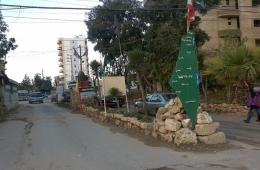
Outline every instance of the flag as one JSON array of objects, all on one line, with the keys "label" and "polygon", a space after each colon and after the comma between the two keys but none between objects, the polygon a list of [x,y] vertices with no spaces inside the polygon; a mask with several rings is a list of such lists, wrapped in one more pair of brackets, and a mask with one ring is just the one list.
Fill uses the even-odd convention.
[{"label": "flag", "polygon": [[203,0],[197,0],[197,4],[199,5],[201,9],[205,9],[206,7],[205,1]]},{"label": "flag", "polygon": [[192,2],[192,0],[187,0],[187,7],[188,11],[187,15],[187,19],[189,23],[195,20],[195,12]]}]

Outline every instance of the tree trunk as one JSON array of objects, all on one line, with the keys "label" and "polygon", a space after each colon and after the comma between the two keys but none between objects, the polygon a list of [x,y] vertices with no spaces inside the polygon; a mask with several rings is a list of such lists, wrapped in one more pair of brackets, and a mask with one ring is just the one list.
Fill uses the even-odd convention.
[{"label": "tree trunk", "polygon": [[139,72],[136,72],[136,74],[139,85],[141,92],[143,103],[143,110],[145,115],[148,116],[147,106],[146,102],[145,93],[141,79],[140,74]]},{"label": "tree trunk", "polygon": [[98,92],[98,96],[101,97],[101,92],[99,80],[98,72],[96,73],[97,77],[96,75],[97,86]]}]

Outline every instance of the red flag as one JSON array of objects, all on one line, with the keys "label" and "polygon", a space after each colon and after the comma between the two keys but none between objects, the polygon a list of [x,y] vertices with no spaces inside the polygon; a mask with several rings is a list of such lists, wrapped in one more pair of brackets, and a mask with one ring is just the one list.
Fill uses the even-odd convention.
[{"label": "red flag", "polygon": [[188,11],[187,15],[187,19],[189,23],[195,20],[195,11],[193,7],[192,0],[187,0],[187,7]]}]

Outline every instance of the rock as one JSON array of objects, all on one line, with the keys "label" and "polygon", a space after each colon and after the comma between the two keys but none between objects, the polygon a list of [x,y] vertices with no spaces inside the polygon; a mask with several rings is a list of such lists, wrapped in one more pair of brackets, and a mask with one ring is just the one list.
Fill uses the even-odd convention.
[{"label": "rock", "polygon": [[200,142],[207,144],[222,144],[226,142],[226,138],[224,133],[222,132],[219,132],[212,134],[208,136],[199,136],[198,138]]},{"label": "rock", "polygon": [[160,126],[164,126],[165,124],[165,122],[159,119],[157,119],[155,120],[157,125]]},{"label": "rock", "polygon": [[161,115],[167,112],[167,109],[164,107],[160,107],[157,112],[157,114]]},{"label": "rock", "polygon": [[217,128],[219,128],[220,124],[217,122],[213,122],[215,123],[207,124],[199,124],[195,125],[195,130],[197,134],[197,135],[204,136],[210,135],[216,132]]},{"label": "rock", "polygon": [[152,135],[156,140],[158,138],[158,134],[154,131],[153,130]]},{"label": "rock", "polygon": [[180,129],[181,125],[182,124],[178,121],[173,119],[166,119],[165,122],[165,129],[171,131],[175,132],[176,131]]},{"label": "rock", "polygon": [[143,129],[148,129],[148,130],[152,129],[153,125],[152,123],[144,123],[143,121],[140,125],[140,128]]},{"label": "rock", "polygon": [[174,140],[174,142],[177,146],[185,144],[191,144],[196,145],[197,143],[197,138],[196,133],[191,130],[187,128],[183,128],[178,131],[176,133]]},{"label": "rock", "polygon": [[181,107],[180,107],[176,105],[175,105],[170,108],[170,112],[173,114],[176,114],[181,112]]},{"label": "rock", "polygon": [[179,98],[180,97],[176,97],[174,100],[174,104],[180,108],[183,108],[183,106]]},{"label": "rock", "polygon": [[162,141],[169,142],[169,143],[173,141],[173,137],[172,133],[162,134],[164,133],[159,133],[160,138]]},{"label": "rock", "polygon": [[182,126],[185,128],[191,128],[192,126],[192,124],[191,119],[183,119],[182,122]]},{"label": "rock", "polygon": [[120,124],[120,120],[115,120],[115,123],[118,127]]},{"label": "rock", "polygon": [[161,133],[165,134],[166,132],[167,134],[167,129],[166,131],[165,126],[160,126],[158,131]]},{"label": "rock", "polygon": [[180,113],[176,113],[178,114],[174,115],[174,119],[180,121],[184,119],[186,117],[182,114]]},{"label": "rock", "polygon": [[213,122],[212,117],[207,113],[209,112],[204,111],[200,113],[197,115],[197,123],[200,124],[209,124]]}]

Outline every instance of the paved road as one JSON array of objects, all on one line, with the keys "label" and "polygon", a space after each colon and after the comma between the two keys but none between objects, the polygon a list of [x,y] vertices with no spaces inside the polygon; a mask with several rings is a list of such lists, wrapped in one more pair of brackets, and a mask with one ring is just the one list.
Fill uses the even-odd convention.
[{"label": "paved road", "polygon": [[175,151],[166,147],[148,145],[137,138],[131,137],[124,133],[120,133],[114,128],[96,123],[83,115],[74,114],[65,109],[50,103],[42,104],[23,104],[17,113],[11,116],[7,122],[0,123],[0,170],[143,170],[150,169],[159,170],[167,169],[161,167],[168,167],[168,170],[208,169],[211,170],[229,169],[236,170],[259,170],[260,151],[258,147],[245,144],[230,142],[236,146],[224,151],[204,153]]},{"label": "paved road", "polygon": [[214,114],[213,117],[215,121],[219,121],[221,124],[220,130],[225,132],[228,138],[231,139],[236,140],[252,145],[259,147],[260,147],[260,122],[256,122],[255,119],[252,119],[250,124],[247,124],[242,121],[246,118],[244,117],[239,116],[232,114],[234,115],[228,114],[230,115],[224,114]]}]

